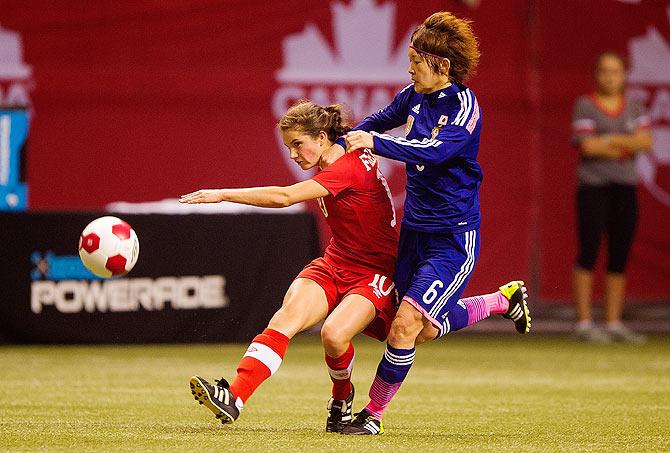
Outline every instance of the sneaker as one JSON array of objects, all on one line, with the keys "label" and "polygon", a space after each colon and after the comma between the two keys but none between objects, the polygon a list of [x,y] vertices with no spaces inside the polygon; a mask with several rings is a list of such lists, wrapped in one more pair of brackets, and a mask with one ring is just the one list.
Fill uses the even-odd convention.
[{"label": "sneaker", "polygon": [[635,344],[642,344],[646,342],[646,336],[635,332],[630,329],[623,324],[619,323],[612,326],[607,326],[605,331],[610,337],[612,341],[619,342],[625,342]]},{"label": "sneaker", "polygon": [[328,415],[326,425],[326,432],[339,432],[352,421],[352,405],[354,397],[354,387],[352,383],[351,391],[345,400],[335,400],[331,397],[327,404]]},{"label": "sneaker", "polygon": [[526,300],[528,297],[527,290],[523,281],[513,281],[499,288],[501,292],[509,301],[509,308],[503,317],[513,320],[516,330],[521,334],[525,334],[529,332],[531,327],[531,319]]},{"label": "sneaker", "polygon": [[612,339],[608,332],[594,325],[591,325],[586,327],[578,327],[575,331],[575,336],[578,340],[583,341],[594,343],[599,343],[604,344],[611,343]]},{"label": "sneaker", "polygon": [[200,376],[191,376],[190,383],[191,392],[194,397],[201,405],[204,404],[210,411],[214,413],[217,419],[220,419],[222,424],[231,423],[235,421],[239,416],[241,407],[236,398],[230,391],[228,382],[224,379],[215,380],[215,385],[212,385]]},{"label": "sneaker", "polygon": [[357,413],[354,420],[340,431],[341,434],[352,435],[379,435],[384,433],[384,429],[381,421],[373,417],[370,413],[363,409],[361,412]]}]

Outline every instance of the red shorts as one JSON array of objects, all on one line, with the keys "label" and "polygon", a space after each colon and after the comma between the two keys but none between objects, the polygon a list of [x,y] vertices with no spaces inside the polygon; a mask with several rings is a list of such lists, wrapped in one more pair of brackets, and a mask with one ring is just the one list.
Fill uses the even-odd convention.
[{"label": "red shorts", "polygon": [[393,319],[397,311],[397,294],[391,277],[373,273],[363,274],[333,267],[322,258],[317,258],[310,263],[300,272],[296,278],[306,278],[315,282],[324,289],[326,295],[330,313],[347,295],[356,294],[363,296],[374,304],[376,311],[376,318],[364,329],[363,334],[382,341],[386,339]]}]

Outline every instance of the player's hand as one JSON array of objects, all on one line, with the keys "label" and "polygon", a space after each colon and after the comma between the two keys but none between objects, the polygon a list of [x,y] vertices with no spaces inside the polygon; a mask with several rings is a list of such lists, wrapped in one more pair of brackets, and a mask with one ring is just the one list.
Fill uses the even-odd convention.
[{"label": "player's hand", "polygon": [[222,194],[223,190],[217,189],[202,189],[197,191],[181,196],[179,200],[180,203],[190,204],[205,203],[215,203],[223,201]]},{"label": "player's hand", "polygon": [[366,148],[372,150],[374,147],[374,141],[372,136],[370,133],[363,131],[351,131],[344,136],[347,146],[346,152],[350,152],[358,149],[362,149]]}]

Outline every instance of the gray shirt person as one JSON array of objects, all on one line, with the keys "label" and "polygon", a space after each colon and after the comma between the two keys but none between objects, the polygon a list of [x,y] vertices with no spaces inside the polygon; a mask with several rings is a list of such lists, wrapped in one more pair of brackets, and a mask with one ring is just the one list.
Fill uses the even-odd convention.
[{"label": "gray shirt person", "polygon": [[[610,134],[631,134],[640,128],[650,127],[650,120],[645,111],[643,104],[635,99],[626,97],[621,112],[610,113],[604,110],[593,95],[585,95],[578,98],[574,105],[572,126],[573,132],[572,142],[576,145],[585,137],[594,135],[603,136]],[[631,185],[636,185],[638,180],[634,157],[629,157],[617,160],[595,157],[587,157],[580,155],[577,173],[579,185],[602,186],[610,184]]]}]

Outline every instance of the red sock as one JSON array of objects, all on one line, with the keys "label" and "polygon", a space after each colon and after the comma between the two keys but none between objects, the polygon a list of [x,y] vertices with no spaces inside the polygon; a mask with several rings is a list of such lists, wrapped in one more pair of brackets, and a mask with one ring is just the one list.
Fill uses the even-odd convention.
[{"label": "red sock", "polygon": [[325,359],[331,379],[333,383],[332,394],[333,399],[340,400],[345,400],[350,393],[352,388],[351,381],[351,374],[355,355],[353,344],[350,343],[347,351],[337,358],[333,358],[326,354]]},{"label": "red sock", "polygon": [[255,337],[245,353],[238,366],[237,371],[237,375],[230,388],[233,394],[238,397],[245,403],[262,382],[271,376],[280,366],[289,342],[289,338],[283,334],[272,329],[267,328],[260,334]]}]

